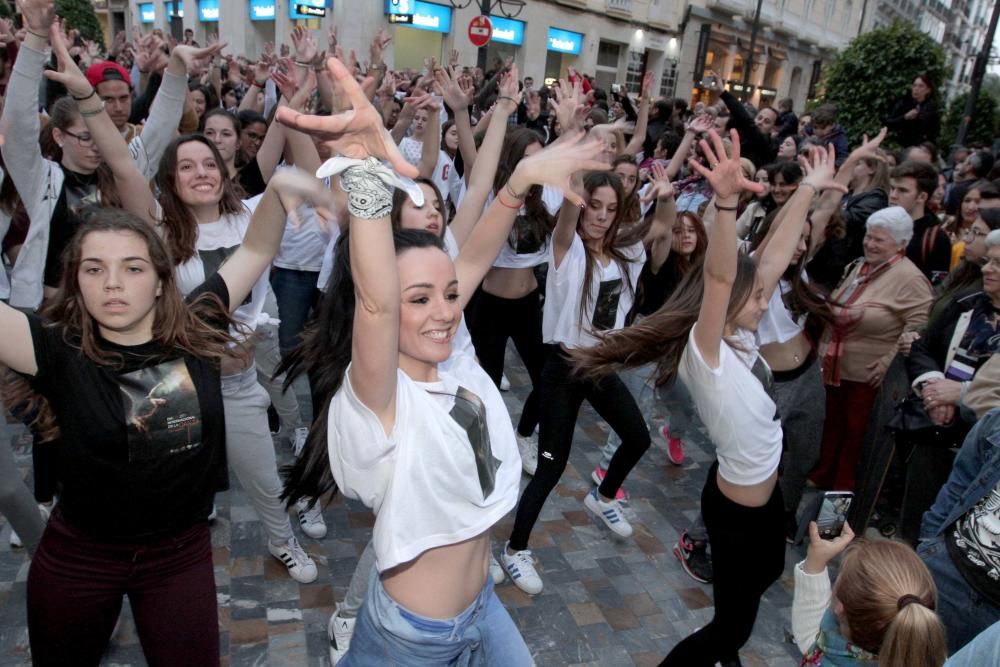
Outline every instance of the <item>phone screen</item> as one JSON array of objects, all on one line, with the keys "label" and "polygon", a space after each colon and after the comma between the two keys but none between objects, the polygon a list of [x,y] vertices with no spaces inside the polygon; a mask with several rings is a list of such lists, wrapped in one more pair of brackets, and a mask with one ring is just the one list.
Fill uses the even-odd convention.
[{"label": "phone screen", "polygon": [[819,534],[821,538],[831,540],[840,536],[853,498],[853,494],[827,493],[824,497],[816,521]]}]

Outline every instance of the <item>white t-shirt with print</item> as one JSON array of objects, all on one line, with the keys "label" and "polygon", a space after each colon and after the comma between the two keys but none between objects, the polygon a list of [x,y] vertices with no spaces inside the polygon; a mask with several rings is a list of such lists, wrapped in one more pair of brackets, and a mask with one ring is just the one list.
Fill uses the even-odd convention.
[{"label": "white t-shirt with print", "polygon": [[[397,370],[396,409],[393,431],[387,435],[378,417],[359,400],[351,385],[349,367],[343,384],[330,403],[328,423],[328,447],[333,477],[344,494],[372,508],[376,516],[373,539],[379,573],[413,560],[427,550],[464,541],[484,533],[515,507],[518,498],[521,463],[509,414],[496,386],[472,358],[461,354],[448,371],[439,371],[439,383],[429,384],[416,383],[401,370]],[[467,419],[477,404],[485,411],[485,421]]]},{"label": "white t-shirt with print", "polygon": [[583,243],[579,235],[574,234],[572,242],[560,265],[556,266],[554,254],[550,249],[546,286],[546,296],[543,308],[543,342],[561,344],[568,348],[590,347],[598,342],[595,332],[608,332],[625,327],[625,318],[633,305],[636,284],[645,259],[645,251],[641,241],[621,250],[627,258],[626,275],[622,275],[618,262],[611,260],[606,267],[596,262],[591,277],[591,286],[587,312],[581,319],[582,297],[587,258]]}]

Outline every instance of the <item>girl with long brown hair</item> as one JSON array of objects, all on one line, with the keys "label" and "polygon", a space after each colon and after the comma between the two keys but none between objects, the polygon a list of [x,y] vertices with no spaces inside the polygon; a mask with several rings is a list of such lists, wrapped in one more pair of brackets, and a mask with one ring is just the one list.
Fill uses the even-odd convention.
[{"label": "girl with long brown hair", "polygon": [[[706,178],[714,191],[715,220],[709,231],[709,244],[702,272],[690,275],[661,309],[640,323],[609,336],[598,346],[573,353],[580,371],[600,377],[620,367],[657,362],[658,383],[664,384],[678,374],[686,384],[717,451],[718,461],[711,468],[702,495],[701,507],[713,556],[714,620],[676,646],[662,663],[666,666],[709,667],[720,661],[737,661],[738,650],[750,636],[762,593],[780,576],[784,565],[783,512],[777,471],[782,449],[782,430],[772,395],[770,370],[757,350],[753,334],[768,306],[767,300],[789,262],[800,240],[802,223],[782,225],[756,261],[737,251],[736,212],[740,191],[761,189],[743,175],[739,159],[739,135],[731,130],[731,153],[728,157],[721,138],[711,130],[712,146],[702,140],[701,147],[710,168],[692,160],[691,167]],[[817,153],[804,183],[816,190],[828,186],[833,174],[833,157]]]},{"label": "girl with long brown hair", "polygon": [[642,241],[624,245],[618,232],[625,214],[625,198],[620,179],[613,172],[599,171],[576,176],[574,186],[585,201],[584,210],[564,202],[552,238],[552,247],[548,267],[543,323],[543,339],[550,349],[541,374],[541,390],[546,398],[546,410],[541,414],[537,469],[520,500],[510,539],[500,558],[515,585],[531,595],[543,589],[528,546],[528,538],[547,497],[558,483],[567,463],[578,413],[584,400],[588,401],[623,440],[609,464],[605,478],[585,499],[585,506],[619,536],[630,537],[632,530],[616,497],[625,478],[651,444],[647,427],[631,393],[616,374],[595,381],[573,377],[569,356],[571,350],[593,346],[604,332],[622,328],[634,298],[636,281],[646,256]]},{"label": "girl with long brown hair", "polygon": [[[182,294],[188,294],[212,275],[248,239],[252,215],[240,200],[216,146],[203,135],[185,135],[174,140],[164,154],[158,176],[161,195],[159,203],[150,190],[142,173],[135,167],[119,134],[102,108],[90,109],[92,88],[67,53],[63,40],[54,33],[53,40],[60,72],[48,75],[64,84],[73,96],[86,100],[83,113],[104,158],[113,171],[127,209],[162,232],[175,266],[176,284]],[[270,399],[258,380],[257,364],[262,362],[260,349],[253,349],[251,333],[271,321],[268,303],[273,303],[266,272],[262,268],[248,301],[237,309],[235,316],[242,326],[232,334],[248,347],[247,354],[227,361],[222,368],[223,406],[226,418],[226,455],[262,521],[268,540],[268,551],[286,567],[290,575],[302,584],[317,579],[317,567],[295,538],[289,518],[280,498],[282,490],[266,413]],[[305,515],[307,508],[301,507],[299,517],[305,531],[326,532],[317,520]],[[267,191],[256,206],[275,214],[276,186]],[[299,145],[313,149],[312,164],[319,165],[313,145],[307,136],[289,131],[288,135],[298,134]],[[266,331],[268,344],[276,351],[277,345],[273,331]],[[277,211],[283,224],[285,215]],[[273,366],[279,361],[268,357]]]}]

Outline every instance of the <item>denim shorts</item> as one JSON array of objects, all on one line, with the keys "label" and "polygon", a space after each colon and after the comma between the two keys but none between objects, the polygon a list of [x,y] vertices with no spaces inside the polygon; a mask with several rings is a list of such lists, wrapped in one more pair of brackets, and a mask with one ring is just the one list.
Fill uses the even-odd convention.
[{"label": "denim shorts", "polygon": [[434,619],[419,615],[398,604],[386,592],[377,572],[373,569],[366,599],[359,614],[348,653],[338,664],[343,667],[425,667],[440,665],[460,667],[529,667],[535,663],[519,631],[495,594],[491,578],[487,577],[483,589],[469,607],[452,619]]}]

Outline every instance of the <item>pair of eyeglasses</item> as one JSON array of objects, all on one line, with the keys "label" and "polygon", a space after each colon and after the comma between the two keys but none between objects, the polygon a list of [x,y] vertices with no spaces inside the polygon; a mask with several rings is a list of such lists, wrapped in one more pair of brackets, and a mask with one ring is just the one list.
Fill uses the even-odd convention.
[{"label": "pair of eyeglasses", "polygon": [[62,130],[62,133],[75,139],[80,147],[85,148],[93,147],[94,139],[90,133],[82,133],[78,134],[67,130]]}]

